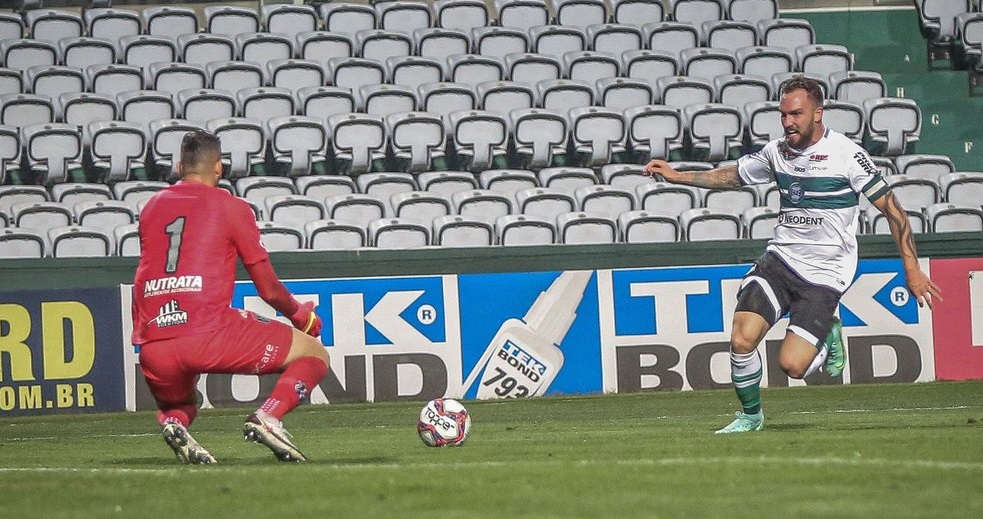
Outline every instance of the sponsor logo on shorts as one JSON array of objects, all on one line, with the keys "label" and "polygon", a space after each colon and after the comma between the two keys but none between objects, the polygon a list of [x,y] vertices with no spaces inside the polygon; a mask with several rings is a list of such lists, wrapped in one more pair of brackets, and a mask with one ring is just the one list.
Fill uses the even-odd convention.
[{"label": "sponsor logo on shorts", "polygon": [[267,344],[264,349],[263,354],[261,358],[254,367],[253,373],[260,373],[266,366],[272,362],[275,355],[278,349],[275,345]]},{"label": "sponsor logo on shorts", "polygon": [[186,275],[182,276],[173,276],[147,280],[144,284],[144,297],[185,292],[198,292],[202,291],[203,284],[202,277],[197,275]]},{"label": "sponsor logo on shorts", "polygon": [[188,313],[180,309],[176,300],[172,300],[161,306],[159,310],[158,316],[153,319],[151,323],[159,328],[187,324],[188,320]]}]

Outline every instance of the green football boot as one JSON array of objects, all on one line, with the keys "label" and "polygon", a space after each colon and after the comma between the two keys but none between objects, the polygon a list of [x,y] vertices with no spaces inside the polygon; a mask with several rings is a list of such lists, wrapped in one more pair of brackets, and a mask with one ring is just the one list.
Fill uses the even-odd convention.
[{"label": "green football boot", "polygon": [[842,324],[839,318],[834,318],[833,327],[824,341],[828,349],[827,356],[825,363],[825,372],[832,377],[837,377],[841,375],[844,369],[846,361],[846,353],[844,344],[842,338]]},{"label": "green football boot", "polygon": [[759,431],[764,428],[764,421],[765,417],[763,411],[753,414],[748,414],[739,411],[735,414],[736,418],[728,425],[721,429],[715,431],[715,434],[719,434],[742,433],[746,432]]}]

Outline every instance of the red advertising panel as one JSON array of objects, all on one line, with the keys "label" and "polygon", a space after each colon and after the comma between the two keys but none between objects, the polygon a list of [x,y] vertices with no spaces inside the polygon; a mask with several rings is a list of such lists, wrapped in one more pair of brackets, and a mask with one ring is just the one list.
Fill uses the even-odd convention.
[{"label": "red advertising panel", "polygon": [[954,380],[983,379],[983,258],[963,259],[931,259],[931,277],[940,286],[944,300],[936,302],[933,314],[933,331],[935,339],[936,376],[937,380]]}]

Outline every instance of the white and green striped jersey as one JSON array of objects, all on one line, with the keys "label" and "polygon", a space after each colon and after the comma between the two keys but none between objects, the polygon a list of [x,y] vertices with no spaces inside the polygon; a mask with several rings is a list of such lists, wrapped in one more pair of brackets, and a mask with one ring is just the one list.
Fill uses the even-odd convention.
[{"label": "white and green striped jersey", "polygon": [[741,157],[738,162],[738,172],[744,184],[760,184],[776,181],[780,191],[781,207],[773,239],[769,241],[768,249],[778,254],[797,274],[810,283],[826,286],[842,293],[848,288],[854,277],[858,260],[857,230],[858,226],[858,197],[862,192],[871,202],[884,195],[889,189],[865,150],[840,133],[826,129],[822,139],[804,150],[796,150],[786,146],[784,138],[771,141],[760,151]]}]

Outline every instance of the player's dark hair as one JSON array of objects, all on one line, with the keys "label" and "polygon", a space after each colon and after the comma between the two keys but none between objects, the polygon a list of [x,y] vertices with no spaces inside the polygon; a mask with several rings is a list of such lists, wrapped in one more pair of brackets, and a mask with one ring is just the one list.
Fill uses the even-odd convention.
[{"label": "player's dark hair", "polygon": [[802,90],[806,92],[808,98],[818,106],[822,106],[824,96],[822,86],[815,80],[802,75],[795,75],[781,84],[780,89],[780,97],[791,91],[798,90]]},{"label": "player's dark hair", "polygon": [[195,130],[185,134],[182,141],[181,150],[181,161],[183,169],[196,170],[200,166],[210,166],[220,158],[221,154],[221,146],[219,138],[208,132],[201,130]]}]

